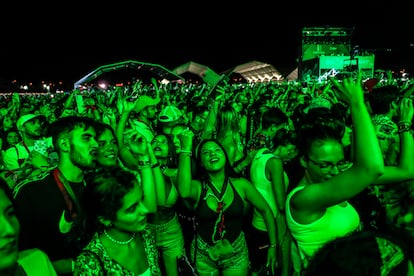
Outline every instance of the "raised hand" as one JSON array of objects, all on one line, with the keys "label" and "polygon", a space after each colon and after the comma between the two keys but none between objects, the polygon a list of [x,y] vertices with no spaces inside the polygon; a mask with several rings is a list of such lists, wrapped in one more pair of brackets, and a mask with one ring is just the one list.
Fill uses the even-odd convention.
[{"label": "raised hand", "polygon": [[179,140],[180,138],[181,145],[181,149],[184,150],[191,150],[192,148],[192,144],[194,136],[194,133],[188,128],[184,130],[179,134],[178,135]]},{"label": "raised hand", "polygon": [[364,91],[362,83],[362,74],[360,70],[357,75],[355,80],[351,77],[345,78],[341,83],[334,77],[330,78],[331,82],[336,89],[336,94],[338,99],[342,100],[350,104],[364,102]]},{"label": "raised hand", "polygon": [[138,133],[134,133],[130,138],[128,142],[128,146],[132,153],[136,154],[137,155],[147,155],[149,154],[148,149],[148,143],[145,137],[142,135]]},{"label": "raised hand", "polygon": [[411,124],[413,119],[414,114],[414,110],[413,103],[412,99],[408,98],[403,98],[400,103],[399,110],[398,108],[399,118],[400,122],[406,122]]},{"label": "raised hand", "polygon": [[135,107],[138,101],[138,98],[128,97],[124,97],[122,101],[122,109],[123,111],[128,113],[132,111]]}]

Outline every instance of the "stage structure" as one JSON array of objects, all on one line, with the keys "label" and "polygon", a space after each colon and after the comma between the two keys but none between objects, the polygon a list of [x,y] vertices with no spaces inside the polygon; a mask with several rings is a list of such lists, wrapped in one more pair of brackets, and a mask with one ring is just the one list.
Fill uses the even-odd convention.
[{"label": "stage structure", "polygon": [[250,83],[264,82],[277,81],[283,81],[284,79],[283,75],[272,65],[270,64],[258,61],[252,61],[247,63],[237,66],[232,70],[232,73],[237,73],[239,74]]},{"label": "stage structure", "polygon": [[304,61],[316,58],[322,56],[336,56],[341,55],[345,56],[350,55],[351,51],[351,44],[352,30],[351,28],[333,27],[306,27],[302,29],[301,36],[301,49],[300,53],[301,61]]},{"label": "stage structure", "polygon": [[103,74],[108,74],[112,76],[106,76],[110,78],[114,81],[123,82],[138,80],[142,80],[144,84],[145,83],[151,83],[151,79],[153,78],[161,80],[165,80],[171,82],[185,82],[184,78],[183,78],[171,71],[160,65],[130,60],[125,61],[109,64],[101,66],[94,70],[89,73],[83,77],[74,84],[74,89],[78,89],[83,85],[88,84],[99,81],[99,76],[101,79]]},{"label": "stage structure", "polygon": [[345,76],[361,70],[363,74],[363,78],[372,78],[374,75],[374,71],[375,57],[373,54],[366,56],[322,56],[309,60],[301,62],[301,80],[313,79],[317,79],[321,80],[325,79],[330,76],[340,75]]},{"label": "stage structure", "polygon": [[373,77],[375,57],[374,55],[359,55],[358,46],[351,47],[353,30],[354,29],[341,27],[306,27],[302,29],[301,36],[300,61],[298,68],[298,78],[302,80],[315,79],[321,80],[334,75],[341,75],[345,76],[356,72],[361,69],[365,78]]}]

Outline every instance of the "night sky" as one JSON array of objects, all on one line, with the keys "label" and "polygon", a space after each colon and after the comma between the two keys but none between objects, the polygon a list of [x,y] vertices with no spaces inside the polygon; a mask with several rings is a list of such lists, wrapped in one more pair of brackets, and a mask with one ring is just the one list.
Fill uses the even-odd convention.
[{"label": "night sky", "polygon": [[[205,65],[218,72],[224,71],[238,65],[254,60],[270,63],[283,73],[294,69],[298,63],[298,55],[301,45],[301,30],[305,27],[338,27],[353,28],[351,44],[373,52],[380,67],[395,66],[413,66],[414,25],[403,15],[409,7],[398,7],[391,5],[381,8],[350,6],[342,9],[332,8],[330,12],[323,12],[315,6],[298,8],[303,4],[293,3],[277,8],[255,7],[244,7],[242,12],[237,12],[219,9],[199,7],[189,7],[193,12],[185,12],[176,7],[175,11],[166,9],[162,12],[149,9],[154,16],[148,16],[144,9],[130,13],[126,12],[133,7],[123,7],[122,13],[108,6],[101,15],[94,14],[90,15],[92,8],[85,11],[78,7],[72,8],[73,16],[48,14],[40,20],[33,14],[24,18],[24,24],[3,25],[2,39],[0,45],[0,80],[38,81],[43,80],[72,84],[97,67],[121,61],[132,60],[162,65],[166,68],[172,70],[178,66],[190,61]],[[300,15],[305,9],[307,14]]]}]

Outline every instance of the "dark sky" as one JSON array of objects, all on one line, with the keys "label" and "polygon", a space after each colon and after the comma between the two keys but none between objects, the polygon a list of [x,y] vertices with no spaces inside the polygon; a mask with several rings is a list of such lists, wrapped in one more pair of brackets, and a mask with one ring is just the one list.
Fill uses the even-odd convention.
[{"label": "dark sky", "polygon": [[67,16],[63,6],[60,14],[47,14],[39,19],[35,14],[25,17],[20,24],[3,24],[0,45],[0,79],[37,80],[63,81],[72,84],[97,67],[121,61],[130,60],[159,64],[170,70],[187,62],[192,61],[203,64],[218,72],[226,70],[238,65],[254,60],[270,63],[283,72],[294,68],[298,62],[298,55],[301,44],[301,30],[305,27],[327,26],[353,28],[352,44],[364,49],[372,50],[385,66],[390,63],[389,58],[393,58],[392,62],[413,65],[414,26],[404,15],[409,8],[387,5],[383,8],[361,7],[356,5],[340,9],[333,7],[327,13],[312,4],[308,9],[295,2],[277,8],[259,7],[243,7],[243,11],[233,11],[217,9],[211,4],[208,9],[202,6],[195,8],[190,12],[177,8],[170,11],[166,9],[162,12],[152,9],[140,9],[126,6],[119,10],[108,6],[97,17],[98,11],[91,8],[84,10],[80,6],[70,10],[72,16]]}]

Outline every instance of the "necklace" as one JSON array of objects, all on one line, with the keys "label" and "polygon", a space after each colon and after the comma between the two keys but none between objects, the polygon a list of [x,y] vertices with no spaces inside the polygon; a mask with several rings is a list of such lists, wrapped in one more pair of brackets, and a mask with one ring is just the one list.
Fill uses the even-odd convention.
[{"label": "necklace", "polygon": [[222,187],[221,191],[219,193],[219,190],[211,180],[208,180],[207,183],[213,193],[209,192],[205,194],[207,195],[203,198],[205,200],[210,196],[214,197],[217,201],[219,203],[223,203],[223,199],[226,191],[227,190],[228,178],[226,178]]},{"label": "necklace", "polygon": [[136,233],[133,233],[132,237],[129,240],[125,241],[119,241],[111,237],[106,231],[105,229],[104,231],[103,231],[106,237],[114,243],[122,245],[125,245],[130,243],[135,239],[136,235]]}]

